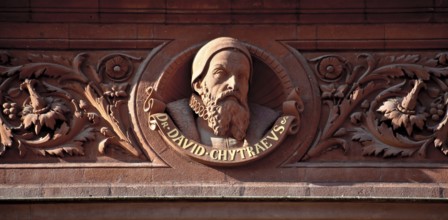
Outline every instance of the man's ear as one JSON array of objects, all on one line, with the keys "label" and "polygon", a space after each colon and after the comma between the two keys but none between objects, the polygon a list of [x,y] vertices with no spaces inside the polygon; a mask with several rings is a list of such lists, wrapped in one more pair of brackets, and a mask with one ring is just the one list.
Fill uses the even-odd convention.
[{"label": "man's ear", "polygon": [[201,90],[203,90],[201,84],[201,82],[199,81],[197,81],[193,83],[193,87],[196,92],[200,95],[202,95],[203,91]]}]

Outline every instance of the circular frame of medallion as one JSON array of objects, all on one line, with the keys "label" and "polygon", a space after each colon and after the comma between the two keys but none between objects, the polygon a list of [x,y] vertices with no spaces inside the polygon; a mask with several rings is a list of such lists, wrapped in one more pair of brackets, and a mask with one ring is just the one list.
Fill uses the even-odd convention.
[{"label": "circular frame of medallion", "polygon": [[[272,109],[283,113],[266,132],[260,140],[252,145],[233,149],[216,149],[185,137],[179,130],[171,119],[168,114],[153,114],[148,118],[153,129],[157,129],[164,140],[171,148],[182,155],[187,156],[199,162],[210,165],[219,166],[233,166],[246,164],[264,157],[274,151],[289,134],[293,134],[297,132],[299,128],[295,123],[300,120],[300,113],[286,114],[284,109],[288,98],[291,100],[300,100],[297,102],[291,102],[288,108],[304,109],[301,105],[300,95],[296,95],[291,97],[291,93],[295,93],[299,90],[294,88],[292,82],[281,63],[273,56],[262,49],[250,44],[244,43],[250,53],[253,60],[253,67],[254,73],[252,81],[250,83],[250,90],[248,96],[249,101]],[[196,53],[203,44],[199,44],[189,48],[183,51],[173,58],[165,68],[155,85],[150,89],[152,93],[157,93],[156,97],[160,98],[157,102],[167,103],[186,98],[192,94],[190,79],[191,74],[184,74],[191,72],[191,64]],[[155,102],[148,97],[145,103],[145,109],[149,110],[149,106]]]}]

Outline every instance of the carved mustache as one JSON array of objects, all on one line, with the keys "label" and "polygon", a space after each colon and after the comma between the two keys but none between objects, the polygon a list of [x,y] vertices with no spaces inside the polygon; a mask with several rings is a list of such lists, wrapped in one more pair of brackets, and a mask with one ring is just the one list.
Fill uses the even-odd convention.
[{"label": "carved mustache", "polygon": [[243,102],[243,100],[239,92],[238,92],[234,90],[228,90],[223,92],[219,95],[218,96],[216,100],[217,103],[227,98],[232,96],[236,98],[241,105]]}]

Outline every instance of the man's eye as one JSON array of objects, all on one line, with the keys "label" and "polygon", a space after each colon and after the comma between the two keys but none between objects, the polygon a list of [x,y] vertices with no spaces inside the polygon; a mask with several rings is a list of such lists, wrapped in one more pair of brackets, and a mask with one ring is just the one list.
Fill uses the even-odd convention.
[{"label": "man's eye", "polygon": [[224,75],[225,73],[225,71],[221,70],[217,70],[214,72],[214,76],[216,77],[220,77]]}]

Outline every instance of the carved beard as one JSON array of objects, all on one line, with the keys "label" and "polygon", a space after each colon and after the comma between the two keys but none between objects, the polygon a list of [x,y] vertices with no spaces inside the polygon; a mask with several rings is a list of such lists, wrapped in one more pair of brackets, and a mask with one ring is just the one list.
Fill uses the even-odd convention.
[{"label": "carved beard", "polygon": [[[201,96],[203,102],[205,106],[206,113],[204,119],[206,119],[209,127],[213,130],[214,134],[218,136],[226,137],[230,136],[240,141],[244,140],[249,123],[250,113],[248,105],[247,100],[232,91],[227,91],[222,93],[216,98],[212,97],[210,93],[204,83],[205,92]],[[230,98],[235,97],[238,101]]]}]

